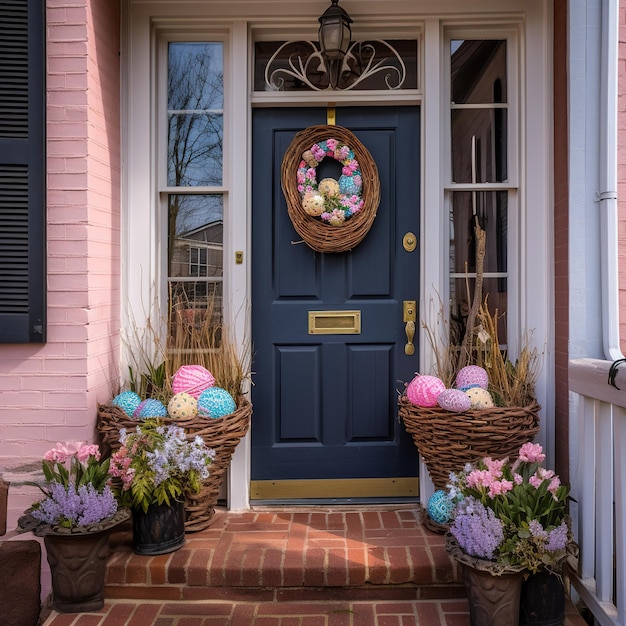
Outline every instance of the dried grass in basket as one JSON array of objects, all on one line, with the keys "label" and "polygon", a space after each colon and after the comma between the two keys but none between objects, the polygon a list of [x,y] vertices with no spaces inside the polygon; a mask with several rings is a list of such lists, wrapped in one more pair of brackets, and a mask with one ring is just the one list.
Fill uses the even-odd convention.
[{"label": "dried grass in basket", "polygon": [[[253,406],[243,398],[237,398],[237,408],[233,413],[217,419],[199,416],[187,419],[159,418],[166,424],[174,424],[183,428],[189,440],[201,435],[207,445],[215,450],[215,458],[210,467],[210,476],[202,482],[201,491],[197,494],[187,494],[185,504],[186,519],[185,524],[185,532],[194,532],[202,530],[210,524],[225,472],[229,465],[233,453],[241,438],[245,436],[248,430]],[[111,405],[98,405],[97,429],[104,443],[113,451],[119,450],[119,428],[136,428],[137,421],[132,419],[118,407]]]},{"label": "dried grass in basket", "polygon": [[486,456],[499,459],[509,456],[515,456],[521,445],[532,440],[539,430],[539,404],[535,401],[525,407],[499,407],[455,413],[447,411],[438,407],[426,408],[414,406],[404,395],[399,400],[399,415],[426,465],[436,489],[444,489],[449,480],[449,473],[460,471],[466,463],[476,461]]},{"label": "dried grass in basket", "polygon": [[[284,155],[281,171],[281,181],[289,215],[295,229],[309,247],[319,252],[328,253],[344,252],[352,249],[360,243],[369,231],[376,215],[380,199],[380,185],[377,167],[370,153],[354,134],[341,126],[329,125],[318,125],[309,127],[297,133]],[[362,181],[362,198],[364,202],[363,208],[340,226],[332,226],[306,213],[301,206],[302,199],[297,187],[297,171],[303,153],[314,144],[330,138],[335,138],[352,149],[360,166]]]}]

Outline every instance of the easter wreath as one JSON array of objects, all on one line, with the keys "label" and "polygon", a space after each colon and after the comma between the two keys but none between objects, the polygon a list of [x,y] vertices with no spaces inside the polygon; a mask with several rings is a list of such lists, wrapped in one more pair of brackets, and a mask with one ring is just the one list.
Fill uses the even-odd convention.
[{"label": "easter wreath", "polygon": [[[297,133],[287,150],[283,159],[281,175],[282,188],[286,199],[289,216],[295,229],[309,247],[320,252],[343,252],[351,249],[360,243],[370,229],[376,214],[380,197],[380,187],[377,168],[370,154],[360,141],[348,130],[340,126],[320,125],[310,127]],[[318,183],[316,167],[328,156],[342,163],[342,173],[339,179],[325,178]]]}]

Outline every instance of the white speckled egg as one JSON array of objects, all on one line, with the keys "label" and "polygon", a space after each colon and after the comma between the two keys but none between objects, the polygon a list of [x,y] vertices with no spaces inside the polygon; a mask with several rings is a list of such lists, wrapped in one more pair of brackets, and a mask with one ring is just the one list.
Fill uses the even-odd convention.
[{"label": "white speckled egg", "polygon": [[320,181],[318,189],[324,195],[329,196],[334,196],[339,195],[340,188],[339,187],[339,183],[336,179],[332,178],[325,178]]},{"label": "white speckled egg", "polygon": [[471,405],[471,409],[485,409],[494,407],[493,399],[490,393],[485,389],[478,387],[473,387],[464,392],[469,397]]},{"label": "white speckled egg", "polygon": [[313,191],[306,192],[302,200],[302,207],[307,214],[316,217],[321,215],[324,211],[324,197],[320,193]]},{"label": "white speckled egg", "polygon": [[173,395],[168,404],[167,409],[169,416],[174,419],[186,419],[195,417],[198,413],[198,401],[190,394],[185,392],[181,392]]},{"label": "white speckled egg", "polygon": [[180,367],[172,377],[172,390],[174,394],[184,392],[188,393],[197,399],[201,392],[215,384],[215,380],[211,372],[200,365],[186,365]]},{"label": "white speckled egg", "polygon": [[132,391],[124,391],[117,395],[111,402],[111,404],[118,407],[124,411],[127,415],[132,417],[135,411],[141,402],[140,396],[136,393]]},{"label": "white speckled egg", "polygon": [[449,523],[454,505],[444,490],[438,490],[433,493],[428,502],[427,511],[431,519],[438,524],[444,524]]},{"label": "white speckled egg", "polygon": [[136,418],[167,417],[167,409],[161,401],[152,398],[148,398],[140,403],[133,414],[133,418]]},{"label": "white speckled egg", "polygon": [[407,397],[412,404],[421,407],[433,407],[437,405],[437,398],[445,389],[445,385],[438,377],[427,375],[418,375],[408,384],[406,391]]},{"label": "white speckled egg", "polygon": [[211,387],[200,394],[198,401],[198,414],[205,417],[218,418],[228,415],[234,412],[236,408],[236,404],[232,396],[224,389],[217,387]]},{"label": "white speckled egg", "polygon": [[488,375],[485,369],[476,365],[470,365],[462,368],[457,374],[455,383],[457,388],[465,391],[473,387],[479,387],[483,389],[488,389]]},{"label": "white speckled egg", "polygon": [[448,411],[460,413],[469,410],[471,406],[471,400],[467,394],[459,389],[446,389],[440,393],[437,399],[438,405],[443,409]]}]

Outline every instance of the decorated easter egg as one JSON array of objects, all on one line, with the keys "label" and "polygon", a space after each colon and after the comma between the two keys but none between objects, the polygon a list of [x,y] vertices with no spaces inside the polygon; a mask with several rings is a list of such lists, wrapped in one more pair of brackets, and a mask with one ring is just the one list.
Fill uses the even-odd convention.
[{"label": "decorated easter egg", "polygon": [[471,405],[471,409],[485,409],[494,407],[493,399],[490,393],[485,389],[478,387],[473,387],[464,392],[469,397]]},{"label": "decorated easter egg", "polygon": [[447,524],[450,520],[453,508],[453,504],[447,494],[444,490],[438,490],[433,493],[428,502],[427,511],[431,519],[438,524]]},{"label": "decorated easter egg", "polygon": [[471,406],[471,400],[467,394],[459,389],[446,389],[440,393],[437,399],[437,403],[442,409],[453,412],[463,412],[469,410]]},{"label": "decorated easter egg", "polygon": [[339,195],[339,184],[337,180],[333,178],[325,178],[320,181],[318,188],[321,193],[327,196],[334,196]]},{"label": "decorated easter egg", "polygon": [[214,386],[202,392],[198,399],[198,414],[205,417],[218,418],[228,415],[234,412],[236,408],[236,404],[232,396],[224,389]]},{"label": "decorated easter egg", "polygon": [[197,399],[187,392],[181,392],[174,395],[168,403],[167,410],[170,417],[177,419],[194,418],[198,413],[198,403]]},{"label": "decorated easter egg", "polygon": [[215,378],[207,369],[199,365],[186,365],[180,367],[172,377],[172,390],[174,394],[185,392],[197,399],[202,391],[215,385]]},{"label": "decorated easter egg", "polygon": [[324,211],[324,197],[320,193],[313,191],[306,192],[302,200],[302,207],[307,214],[313,216],[320,216]]},{"label": "decorated easter egg", "polygon": [[148,398],[140,403],[134,412],[132,417],[136,418],[167,417],[167,409],[161,401],[152,398]]},{"label": "decorated easter egg", "polygon": [[456,387],[460,390],[465,391],[473,387],[479,387],[484,389],[488,389],[488,375],[485,369],[476,365],[464,366],[457,374],[456,379]]},{"label": "decorated easter egg", "polygon": [[418,375],[407,385],[406,393],[408,400],[413,404],[420,407],[432,407],[436,406],[438,397],[445,389],[445,385],[438,377],[427,375]]},{"label": "decorated easter egg", "polygon": [[117,395],[111,402],[111,404],[118,407],[124,411],[127,415],[132,417],[135,411],[141,402],[140,396],[136,393],[132,391],[124,391]]}]

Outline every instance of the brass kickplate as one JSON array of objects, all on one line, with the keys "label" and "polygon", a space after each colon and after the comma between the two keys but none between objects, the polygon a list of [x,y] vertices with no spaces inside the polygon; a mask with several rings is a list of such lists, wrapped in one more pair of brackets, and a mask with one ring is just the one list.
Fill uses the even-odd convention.
[{"label": "brass kickplate", "polygon": [[313,498],[398,497],[419,497],[419,483],[417,477],[396,477],[398,478],[334,479],[284,480],[251,480],[251,499],[290,499]]},{"label": "brass kickplate", "polygon": [[361,311],[356,310],[352,311],[308,311],[308,334],[361,334]]}]

